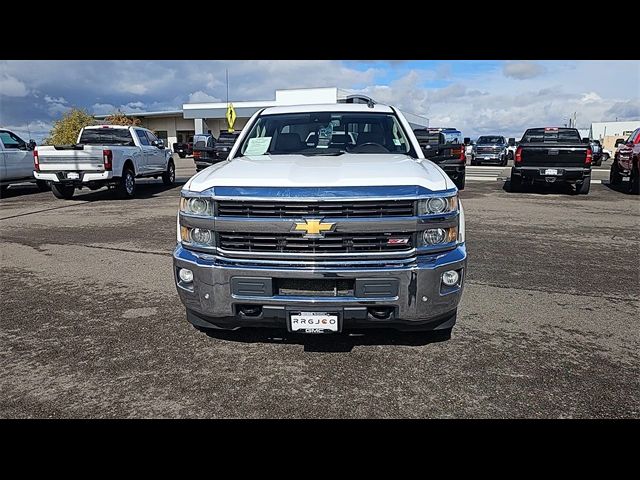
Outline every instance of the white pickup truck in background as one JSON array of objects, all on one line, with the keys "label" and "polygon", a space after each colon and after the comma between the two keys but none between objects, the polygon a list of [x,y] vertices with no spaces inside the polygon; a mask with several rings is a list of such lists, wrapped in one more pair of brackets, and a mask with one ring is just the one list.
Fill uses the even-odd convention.
[{"label": "white pickup truck in background", "polygon": [[149,130],[139,127],[106,125],[84,127],[79,134],[77,144],[64,146],[38,146],[34,151],[34,175],[36,179],[49,182],[53,193],[57,198],[70,199],[77,188],[87,187],[93,191],[105,186],[113,187],[121,198],[132,198],[135,194],[135,179],[146,177],[162,178],[165,185],[173,185],[175,178],[175,166],[169,149]]},{"label": "white pickup truck in background", "polygon": [[[7,188],[12,184],[28,182],[37,182],[33,175],[33,151],[36,143],[31,140],[27,143],[15,133],[6,129],[0,129],[0,195],[4,194]],[[46,182],[38,180],[37,183],[39,189],[44,192],[48,187]]]}]

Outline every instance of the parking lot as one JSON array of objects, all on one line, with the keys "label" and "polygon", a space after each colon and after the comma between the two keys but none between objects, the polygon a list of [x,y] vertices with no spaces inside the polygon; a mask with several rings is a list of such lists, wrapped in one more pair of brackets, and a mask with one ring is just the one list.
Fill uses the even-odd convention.
[{"label": "parking lot", "polygon": [[30,186],[11,188],[0,202],[0,300],[0,417],[108,417],[318,418],[531,417],[571,418],[640,417],[640,199],[607,186],[609,163],[604,164],[588,195],[574,195],[553,186],[523,193],[509,193],[500,179],[504,170],[481,167],[469,168],[466,188],[461,194],[466,214],[469,261],[464,295],[451,341],[433,342],[429,335],[383,331],[349,335],[299,336],[282,331],[256,330],[202,334],[188,324],[173,283],[171,253],[176,241],[176,214],[181,185],[194,173],[192,158],[176,159],[178,186],[166,187],[154,180],[140,180],[136,200],[115,200],[107,190],[77,192],[72,200],[59,200]]}]

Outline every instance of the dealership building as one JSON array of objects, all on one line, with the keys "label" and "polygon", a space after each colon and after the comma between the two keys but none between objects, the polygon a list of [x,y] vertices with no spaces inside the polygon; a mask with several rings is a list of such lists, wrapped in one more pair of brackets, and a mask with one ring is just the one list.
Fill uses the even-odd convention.
[{"label": "dealership building", "polygon": [[[212,103],[189,103],[183,105],[182,110],[134,113],[126,114],[141,119],[142,126],[154,131],[170,147],[176,142],[185,142],[195,134],[210,132],[214,137],[218,137],[219,132],[227,129],[226,115],[228,106],[228,102],[214,102]],[[376,100],[362,95],[353,94],[347,91],[334,87],[318,88],[275,90],[275,100],[247,101],[231,101],[237,117],[234,126],[234,130],[241,130],[253,114],[265,107],[307,104],[365,103]],[[429,126],[428,118],[410,112],[402,111],[404,115],[413,128],[424,128]],[[103,119],[108,115],[95,115],[96,119]]]}]

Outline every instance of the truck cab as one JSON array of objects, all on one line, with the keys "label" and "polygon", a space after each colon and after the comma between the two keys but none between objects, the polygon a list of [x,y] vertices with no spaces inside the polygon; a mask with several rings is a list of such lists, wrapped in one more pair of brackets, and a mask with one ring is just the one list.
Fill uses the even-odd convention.
[{"label": "truck cab", "polygon": [[[250,119],[230,151],[227,159],[194,175],[183,187],[177,221],[177,244],[173,254],[173,275],[178,295],[186,309],[187,320],[200,330],[251,327],[276,327],[299,333],[338,333],[354,328],[389,327],[405,330],[428,330],[447,337],[456,321],[466,270],[465,221],[456,185],[438,165],[426,159],[407,120],[396,108],[379,104],[326,104],[263,108]],[[314,133],[319,143],[308,146],[309,133]]]},{"label": "truck cab", "polygon": [[[0,194],[4,194],[9,186],[13,184],[28,182],[37,182],[33,175],[33,151],[36,145],[33,140],[26,142],[13,131],[5,129],[0,129]],[[47,189],[46,182],[37,181],[38,188],[43,191]]]}]

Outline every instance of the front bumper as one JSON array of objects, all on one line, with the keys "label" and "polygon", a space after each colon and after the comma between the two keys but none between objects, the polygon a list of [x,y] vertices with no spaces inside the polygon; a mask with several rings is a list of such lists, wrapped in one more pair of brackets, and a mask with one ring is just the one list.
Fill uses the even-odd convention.
[{"label": "front bumper", "polygon": [[[419,256],[402,266],[365,268],[350,268],[345,264],[339,267],[323,268],[320,264],[313,268],[296,268],[283,266],[244,266],[227,262],[221,258],[186,250],[179,243],[173,253],[174,279],[181,300],[187,309],[187,318],[193,324],[201,327],[234,329],[253,326],[286,328],[290,311],[317,311],[334,312],[339,316],[341,328],[380,327],[391,327],[410,330],[421,329],[444,329],[452,327],[455,322],[455,313],[462,294],[467,262],[466,246],[462,244],[451,251]],[[278,281],[278,279],[319,280],[335,279],[362,282],[389,280],[396,286],[395,294],[356,296],[356,291],[350,296],[305,296],[281,295],[268,291],[260,295],[242,293],[236,287],[242,277],[256,277]],[[459,284],[453,287],[442,286],[441,274],[448,270],[457,270],[460,274]],[[178,274],[179,268],[187,268],[193,271],[194,280],[189,286],[180,281]],[[247,316],[240,311],[240,306],[261,306],[259,315]],[[391,312],[390,316],[380,319],[372,315],[370,309],[376,307],[384,308]]]},{"label": "front bumper", "polygon": [[494,162],[498,163],[503,162],[506,155],[507,154],[498,152],[496,153],[474,153],[474,161],[489,162]]},{"label": "front bumper", "polygon": [[[551,166],[547,167],[512,167],[512,174],[521,176],[524,181],[543,182],[551,183],[558,182],[566,182],[573,183],[577,181],[582,181],[586,178],[590,178],[591,172],[591,168],[575,167],[558,167]],[[548,174],[544,173],[549,169],[554,169],[558,172],[555,174]]]}]

